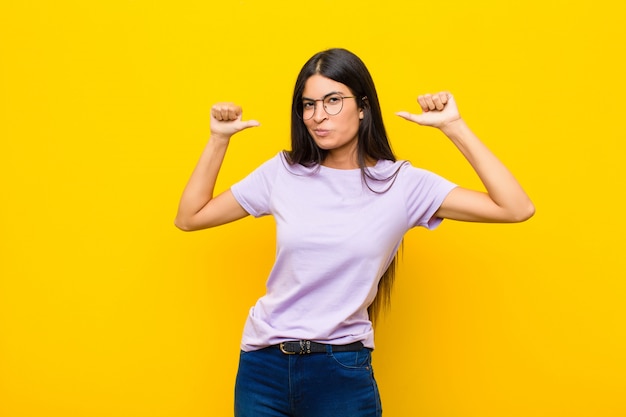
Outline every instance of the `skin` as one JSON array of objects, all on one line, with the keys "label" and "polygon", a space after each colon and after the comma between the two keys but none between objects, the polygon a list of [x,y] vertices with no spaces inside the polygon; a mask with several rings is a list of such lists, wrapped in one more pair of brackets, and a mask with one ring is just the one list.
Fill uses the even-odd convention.
[{"label": "skin", "polygon": [[[328,167],[339,169],[356,169],[358,131],[360,121],[363,117],[363,110],[357,106],[355,98],[345,98],[343,102],[343,108],[339,114],[330,116],[325,111],[321,102],[316,102],[315,112],[312,118],[303,122],[319,148],[330,151],[322,164]],[[343,84],[317,74],[310,77],[305,84],[303,92],[303,98],[320,99],[329,93],[336,92],[345,97],[354,96],[349,88]]]},{"label": "skin", "polygon": [[[519,222],[527,220],[534,214],[534,205],[512,174],[469,128],[461,116],[453,96],[446,91],[433,94],[421,95],[417,98],[422,114],[413,114],[405,111],[396,113],[398,116],[419,125],[437,128],[457,147],[473,168],[483,183],[486,192],[457,187],[450,192],[435,215],[442,218],[465,221],[482,222]],[[256,120],[242,121],[242,108],[232,103],[216,103],[211,110],[211,133],[210,138],[182,194],[175,223],[180,230],[189,231],[210,228],[242,218],[248,215],[229,190],[213,197],[217,177],[232,136],[245,129],[260,126]],[[314,116],[304,124],[319,147],[329,151],[323,165],[338,169],[357,169],[356,151],[358,125],[363,114],[355,99],[344,99],[343,108],[339,114],[330,117],[324,110],[321,102],[317,102]],[[346,97],[353,95],[347,86],[319,75],[314,75],[306,81],[303,97],[319,99],[331,92],[339,92]]]}]

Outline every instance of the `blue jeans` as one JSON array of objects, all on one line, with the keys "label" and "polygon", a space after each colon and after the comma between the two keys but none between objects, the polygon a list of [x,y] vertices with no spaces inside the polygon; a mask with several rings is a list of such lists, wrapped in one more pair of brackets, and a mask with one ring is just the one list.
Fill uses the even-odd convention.
[{"label": "blue jeans", "polygon": [[276,347],[269,347],[257,351],[241,352],[235,390],[235,417],[380,417],[382,413],[380,398],[371,363],[371,350],[366,348],[356,352],[332,352],[329,346],[326,353],[319,353],[287,355]]}]

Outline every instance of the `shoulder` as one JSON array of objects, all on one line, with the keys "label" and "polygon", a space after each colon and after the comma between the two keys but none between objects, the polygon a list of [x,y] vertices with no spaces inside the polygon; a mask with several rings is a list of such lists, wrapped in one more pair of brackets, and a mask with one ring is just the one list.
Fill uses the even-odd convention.
[{"label": "shoulder", "polygon": [[264,162],[251,172],[251,175],[257,174],[261,174],[266,176],[276,174],[286,163],[285,158],[282,154],[282,152],[279,152],[269,159]]},{"label": "shoulder", "polygon": [[436,173],[426,169],[412,165],[411,161],[397,161],[396,164],[399,164],[399,175],[407,178],[416,179],[438,179],[443,178]]},{"label": "shoulder", "polygon": [[370,174],[377,179],[383,180],[397,177],[400,178],[418,178],[428,176],[434,173],[429,171],[412,165],[410,161],[404,160],[390,161],[392,160],[379,160],[375,166],[369,169]]},{"label": "shoulder", "polygon": [[453,183],[438,174],[423,168],[414,166],[410,161],[404,160],[396,161],[379,161],[375,168],[375,178],[381,180],[393,180],[395,186],[405,190],[424,189],[435,189],[442,188],[447,189],[453,187]]}]

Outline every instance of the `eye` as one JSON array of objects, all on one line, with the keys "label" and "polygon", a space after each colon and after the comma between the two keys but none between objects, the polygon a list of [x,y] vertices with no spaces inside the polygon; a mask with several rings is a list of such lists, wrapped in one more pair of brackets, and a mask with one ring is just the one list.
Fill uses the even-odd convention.
[{"label": "eye", "polygon": [[340,103],[341,101],[341,97],[337,95],[333,95],[326,98],[325,102],[330,105],[334,105]]},{"label": "eye", "polygon": [[315,106],[314,102],[312,101],[304,101],[302,105],[304,110],[309,110],[314,108]]}]

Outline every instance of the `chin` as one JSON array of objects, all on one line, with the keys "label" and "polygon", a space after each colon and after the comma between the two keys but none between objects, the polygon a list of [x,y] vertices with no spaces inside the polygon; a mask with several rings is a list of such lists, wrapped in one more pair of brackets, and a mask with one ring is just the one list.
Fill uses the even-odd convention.
[{"label": "chin", "polygon": [[335,148],[334,144],[329,143],[324,141],[316,140],[314,140],[314,142],[318,148],[319,148],[326,151],[331,150]]}]

